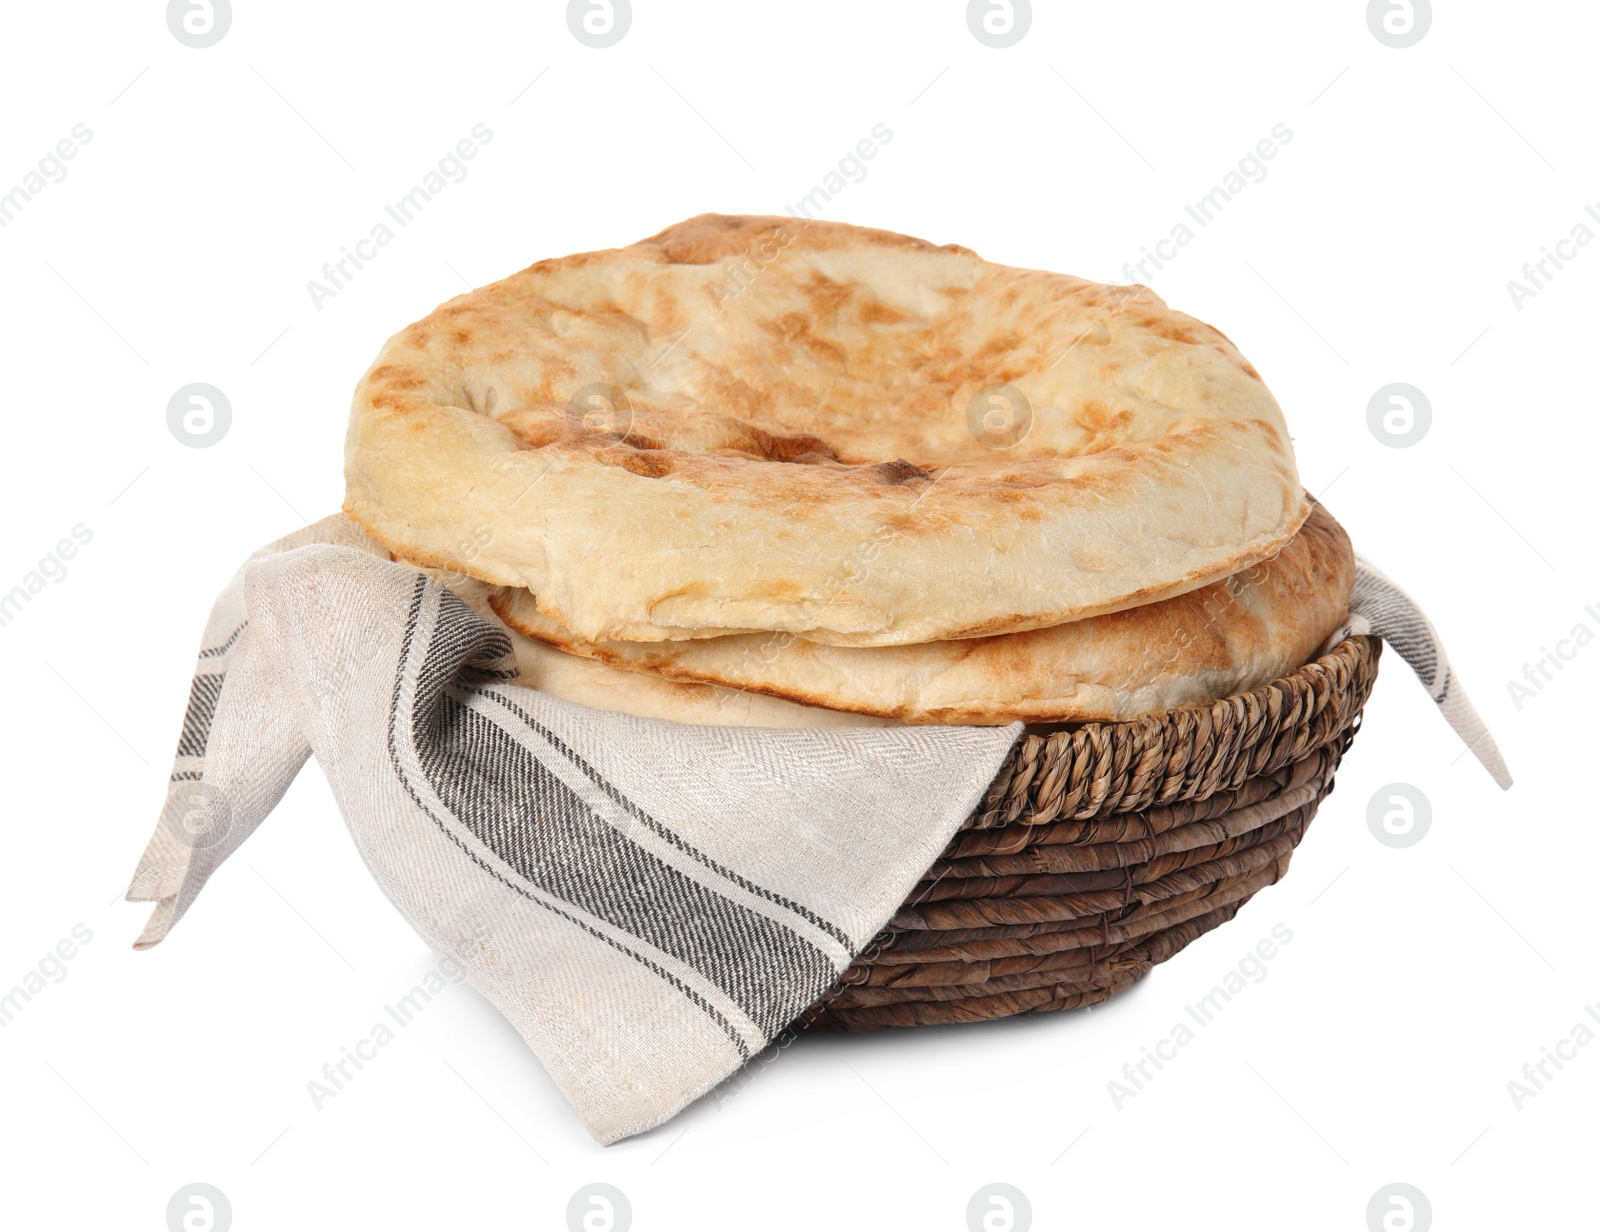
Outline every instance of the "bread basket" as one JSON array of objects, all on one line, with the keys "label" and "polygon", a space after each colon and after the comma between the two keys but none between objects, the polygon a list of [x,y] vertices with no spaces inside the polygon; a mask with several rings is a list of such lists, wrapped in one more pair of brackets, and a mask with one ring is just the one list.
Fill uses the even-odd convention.
[{"label": "bread basket", "polygon": [[1267,686],[1205,705],[1182,707],[1126,722],[1080,724],[1047,734],[1025,733],[971,816],[874,942],[801,1021],[812,1029],[858,1030],[982,1020],[1084,1006],[1106,1000],[1236,913],[1257,891],[1281,878],[1353,738],[1376,676],[1381,642],[1354,635],[1314,661]]}]

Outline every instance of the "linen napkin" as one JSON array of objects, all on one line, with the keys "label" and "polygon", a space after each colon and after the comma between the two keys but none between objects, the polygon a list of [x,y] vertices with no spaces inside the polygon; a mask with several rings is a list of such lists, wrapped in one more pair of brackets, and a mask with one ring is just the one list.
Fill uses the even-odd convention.
[{"label": "linen napkin", "polygon": [[[190,907],[210,876],[272,810],[309,756],[316,755],[356,844],[382,890],[430,947],[451,958],[523,1036],[598,1142],[609,1143],[660,1124],[744,1065],[822,996],[880,931],[982,796],[1023,728],[935,727],[781,730],[681,724],[594,710],[516,685],[509,636],[436,582],[399,563],[341,513],[255,552],[217,599],[204,633],[165,806],[126,897],[156,905],[135,948],[157,945]],[[1394,584],[1364,565],[1347,630],[1391,639],[1497,779],[1509,783],[1492,741],[1452,678],[1432,626]]]},{"label": "linen napkin", "polygon": [[1503,790],[1509,790],[1513,781],[1496,743],[1453,673],[1437,631],[1413,599],[1367,559],[1357,553],[1355,582],[1347,620],[1324,644],[1330,648],[1351,635],[1372,635],[1383,639],[1410,666],[1452,728]]},{"label": "linen napkin", "polygon": [[1021,731],[1021,726],[777,730],[687,725],[592,710],[515,684],[509,637],[440,585],[399,564],[341,514],[281,540],[251,557],[216,602],[203,639],[166,805],[127,896],[157,904],[136,948],[156,945],[189,908],[209,877],[275,806],[310,754],[316,755],[359,850],[386,895],[433,950],[451,957],[529,1043],[596,1139],[605,1144],[658,1125],[744,1064],[822,995],[883,926],[976,805]]}]

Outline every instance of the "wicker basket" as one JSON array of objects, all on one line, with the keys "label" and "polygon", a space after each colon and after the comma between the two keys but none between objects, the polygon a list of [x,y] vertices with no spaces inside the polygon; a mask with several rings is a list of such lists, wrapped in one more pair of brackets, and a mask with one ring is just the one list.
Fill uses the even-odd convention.
[{"label": "wicker basket", "polygon": [[1048,734],[1024,734],[984,798],[874,943],[802,1021],[814,1029],[869,1030],[883,1027],[985,1020],[1023,1013],[1072,1008],[1107,1000],[1204,933],[1230,919],[1256,891],[1280,879],[1356,731],[1375,677],[1381,642],[1355,636],[1294,673],[1254,692],[1123,723],[1089,723]]}]

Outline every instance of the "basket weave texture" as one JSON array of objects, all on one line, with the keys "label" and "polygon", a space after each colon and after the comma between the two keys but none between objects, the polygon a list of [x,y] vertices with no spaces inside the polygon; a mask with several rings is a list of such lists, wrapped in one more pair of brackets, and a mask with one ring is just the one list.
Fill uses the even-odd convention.
[{"label": "basket weave texture", "polygon": [[825,998],[801,1019],[812,1028],[856,1030],[980,1020],[1083,1006],[1107,1000],[1200,936],[1230,919],[1255,892],[1280,879],[1348,748],[1375,679],[1381,642],[1357,635],[1282,679],[1252,692],[1121,723],[1089,723],[1048,734],[1024,734],[975,811],[880,934]]}]

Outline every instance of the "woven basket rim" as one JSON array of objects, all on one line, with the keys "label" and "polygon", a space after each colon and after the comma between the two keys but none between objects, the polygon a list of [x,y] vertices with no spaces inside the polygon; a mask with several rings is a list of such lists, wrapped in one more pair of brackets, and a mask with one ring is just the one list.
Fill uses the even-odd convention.
[{"label": "woven basket rim", "polygon": [[1382,645],[1375,637],[1354,635],[1287,675],[1261,687],[1211,702],[1182,706],[1120,722],[1088,721],[1046,735],[1024,732],[963,829],[1080,819],[1206,797],[1218,790],[1237,788],[1245,779],[1296,760],[1337,738],[1367,702]]}]

